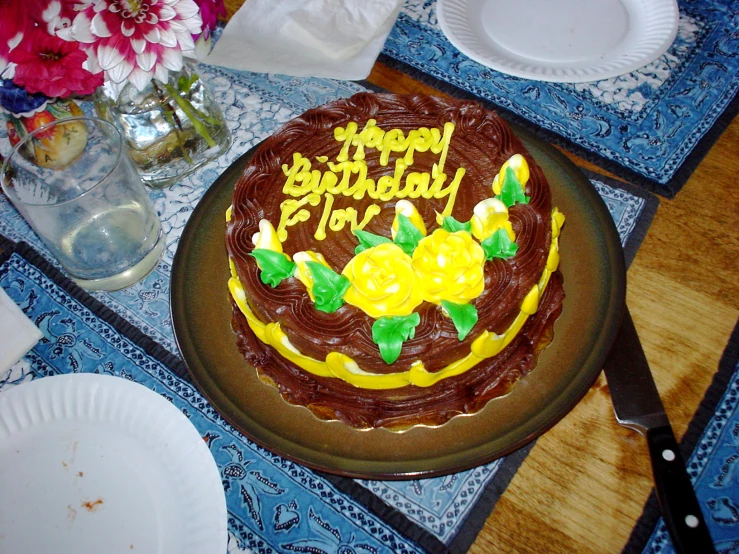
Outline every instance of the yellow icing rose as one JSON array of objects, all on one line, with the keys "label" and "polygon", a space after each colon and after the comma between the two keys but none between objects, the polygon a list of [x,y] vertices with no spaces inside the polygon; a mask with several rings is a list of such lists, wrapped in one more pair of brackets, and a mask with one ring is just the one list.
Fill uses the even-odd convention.
[{"label": "yellow icing rose", "polygon": [[500,194],[503,186],[503,182],[505,178],[506,169],[510,167],[514,172],[521,185],[523,192],[530,176],[530,172],[528,164],[523,156],[519,154],[514,154],[511,158],[502,165],[498,174],[495,176],[492,187],[495,195]]},{"label": "yellow icing rose", "polygon": [[464,305],[479,296],[484,288],[484,274],[485,254],[481,246],[465,231],[450,233],[443,229],[438,229],[420,241],[412,256],[412,265],[424,300],[437,304],[444,300]]},{"label": "yellow icing rose", "polygon": [[322,254],[311,251],[301,251],[294,254],[293,259],[296,265],[294,276],[304,284],[311,300],[311,301],[315,302],[315,297],[313,291],[314,280],[311,271],[305,262],[315,262],[323,265],[331,269],[329,265]]},{"label": "yellow icing rose", "polygon": [[262,219],[259,223],[259,231],[252,236],[252,241],[256,248],[270,250],[281,253],[283,252],[282,245],[273,226],[268,220]]},{"label": "yellow icing rose", "polygon": [[499,229],[504,227],[511,241],[515,241],[515,235],[508,217],[508,210],[504,203],[497,199],[493,198],[488,198],[478,203],[473,210],[473,215],[470,221],[472,234],[481,241],[494,234]]},{"label": "yellow icing rose", "polygon": [[398,316],[409,315],[423,300],[415,281],[410,257],[398,246],[393,243],[383,243],[365,250],[355,256],[345,267],[342,273],[352,284],[343,297],[344,301],[361,309],[371,317],[378,318],[385,316]]},{"label": "yellow icing rose", "polygon": [[421,215],[413,204],[406,200],[399,200],[396,204],[395,209],[396,215],[392,223],[391,232],[394,240],[400,225],[398,216],[401,215],[408,217],[409,221],[418,229],[423,236],[427,236],[427,230]]}]

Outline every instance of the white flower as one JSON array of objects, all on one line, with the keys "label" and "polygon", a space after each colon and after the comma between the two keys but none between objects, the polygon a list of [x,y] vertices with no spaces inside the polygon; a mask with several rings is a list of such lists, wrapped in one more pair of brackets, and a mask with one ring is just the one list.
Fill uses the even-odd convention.
[{"label": "white flower", "polygon": [[201,33],[202,22],[197,4],[192,0],[94,0],[77,15],[72,23],[71,38],[88,45],[92,70],[99,68],[105,72],[105,84],[107,89],[117,95],[127,83],[131,83],[137,90],[142,91],[153,78],[166,83],[169,71],[179,71],[183,65],[183,56],[195,58],[195,46],[192,35]]}]

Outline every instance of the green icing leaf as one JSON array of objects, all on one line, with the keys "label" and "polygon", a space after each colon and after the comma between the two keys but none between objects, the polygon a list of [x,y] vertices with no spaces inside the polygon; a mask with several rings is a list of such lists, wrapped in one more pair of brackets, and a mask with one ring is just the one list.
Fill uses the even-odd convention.
[{"label": "green icing leaf", "polygon": [[284,279],[292,276],[295,270],[296,264],[290,260],[286,254],[266,249],[255,249],[250,253],[257,261],[261,269],[261,273],[260,277],[262,282],[274,288]]},{"label": "green icing leaf", "polygon": [[530,198],[524,194],[521,184],[515,172],[511,167],[507,167],[504,178],[501,193],[495,197],[504,203],[509,208],[518,202],[526,204],[528,203]]},{"label": "green icing leaf", "polygon": [[382,317],[376,320],[372,327],[372,334],[373,340],[379,347],[381,355],[386,364],[391,364],[397,360],[400,354],[403,342],[415,336],[415,328],[420,322],[420,315],[415,312],[405,316],[388,316]]},{"label": "green icing leaf", "polygon": [[481,245],[485,253],[487,261],[496,258],[507,259],[515,255],[518,249],[518,245],[511,241],[505,229],[501,228],[493,234],[482,241]]},{"label": "green icing leaf", "polygon": [[449,315],[458,333],[458,337],[460,341],[464,340],[467,335],[478,321],[478,313],[475,307],[471,304],[458,304],[442,299],[441,304]]},{"label": "green icing leaf", "polygon": [[313,286],[312,290],[315,300],[316,309],[328,313],[332,313],[339,309],[343,304],[343,296],[350,286],[350,282],[348,278],[335,272],[330,268],[320,263],[312,261],[306,261],[306,265],[310,270],[313,281]]},{"label": "green icing leaf", "polygon": [[423,237],[422,233],[416,226],[412,224],[409,218],[405,215],[399,214],[398,217],[399,225],[393,242],[400,247],[406,254],[411,255],[420,241]]},{"label": "green icing leaf", "polygon": [[358,254],[363,251],[383,243],[393,242],[389,239],[382,236],[360,230],[355,230],[354,233],[359,240],[359,244],[355,250],[355,254]]},{"label": "green icing leaf", "polygon": [[469,221],[465,223],[460,222],[451,216],[445,216],[443,220],[442,227],[445,230],[451,233],[459,231],[464,231],[471,232],[471,224]]}]

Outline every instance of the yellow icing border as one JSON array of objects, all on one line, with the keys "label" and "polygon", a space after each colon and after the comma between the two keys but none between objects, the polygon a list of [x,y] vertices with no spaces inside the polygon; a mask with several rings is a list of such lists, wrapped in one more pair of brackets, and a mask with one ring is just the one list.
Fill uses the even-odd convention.
[{"label": "yellow icing border", "polygon": [[231,294],[251,329],[259,340],[275,349],[279,354],[307,372],[320,377],[338,378],[357,387],[378,390],[394,389],[412,385],[424,387],[431,386],[446,378],[463,374],[483,360],[499,353],[516,337],[530,315],[536,313],[540,298],[548,283],[551,275],[559,266],[559,235],[565,216],[555,207],[552,213],[552,239],[546,264],[540,279],[523,300],[520,312],[514,321],[502,335],[486,330],[471,344],[471,352],[466,356],[433,373],[428,372],[420,360],[413,363],[408,371],[389,374],[374,374],[363,371],[352,358],[337,352],[329,352],[325,361],[316,360],[299,352],[290,342],[278,323],[264,323],[259,320],[248,305],[246,294],[236,272],[233,260],[229,258],[231,274],[228,285]]}]

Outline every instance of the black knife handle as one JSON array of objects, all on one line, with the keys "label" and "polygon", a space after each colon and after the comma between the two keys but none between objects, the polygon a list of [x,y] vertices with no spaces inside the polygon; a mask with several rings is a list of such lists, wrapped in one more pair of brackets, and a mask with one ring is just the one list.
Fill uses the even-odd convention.
[{"label": "black knife handle", "polygon": [[652,464],[656,492],[664,520],[677,553],[693,554],[697,553],[706,554],[715,553],[715,549],[705,521],[671,427],[667,426],[648,430],[646,435]]}]

